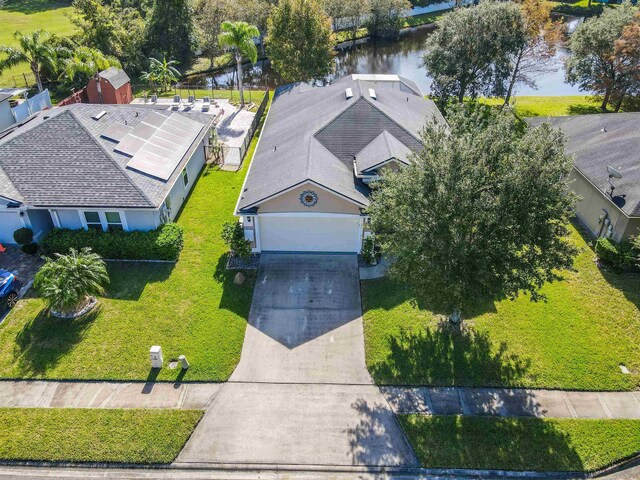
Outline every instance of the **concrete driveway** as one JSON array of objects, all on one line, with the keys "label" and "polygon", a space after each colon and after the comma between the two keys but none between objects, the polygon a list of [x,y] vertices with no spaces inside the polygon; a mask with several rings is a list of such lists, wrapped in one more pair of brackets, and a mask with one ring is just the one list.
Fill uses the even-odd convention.
[{"label": "concrete driveway", "polygon": [[416,466],[417,462],[386,398],[372,382],[364,363],[364,343],[357,262],[356,256],[330,255],[262,255],[240,363],[228,383],[224,385],[176,461],[177,464],[269,464],[319,466]]},{"label": "concrete driveway", "polygon": [[357,259],[355,255],[300,255],[276,254],[261,257],[241,360],[230,380],[238,382],[326,383],[372,384],[364,361],[364,342]]}]

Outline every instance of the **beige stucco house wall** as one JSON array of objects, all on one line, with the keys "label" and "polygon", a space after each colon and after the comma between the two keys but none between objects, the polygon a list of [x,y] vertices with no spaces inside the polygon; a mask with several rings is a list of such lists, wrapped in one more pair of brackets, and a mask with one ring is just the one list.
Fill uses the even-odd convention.
[{"label": "beige stucco house wall", "polygon": [[640,218],[629,218],[602,192],[597,188],[582,175],[574,169],[570,176],[570,186],[573,191],[581,197],[576,207],[576,213],[585,226],[596,236],[602,231],[601,236],[604,236],[608,227],[601,224],[604,213],[608,213],[608,218],[613,228],[613,233],[612,238],[617,241],[627,240],[632,236],[640,234]]},{"label": "beige stucco house wall", "polygon": [[[292,212],[314,212],[333,213],[360,214],[360,207],[353,202],[311,183],[306,183],[298,187],[266,201],[259,206],[259,213]],[[314,192],[318,195],[318,200],[316,205],[309,207],[302,204],[300,198],[302,193],[309,190]]]}]

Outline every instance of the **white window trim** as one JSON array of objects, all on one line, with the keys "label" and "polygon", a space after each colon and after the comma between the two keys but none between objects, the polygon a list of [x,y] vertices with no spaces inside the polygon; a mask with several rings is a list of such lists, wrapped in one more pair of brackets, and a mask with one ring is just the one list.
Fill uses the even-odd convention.
[{"label": "white window trim", "polygon": [[124,210],[116,209],[84,209],[82,210],[78,210],[80,217],[81,222],[85,230],[88,230],[88,227],[85,216],[85,212],[98,212],[103,231],[107,231],[108,225],[106,217],[106,213],[117,212],[120,216],[124,232],[129,230],[127,222],[125,212]]}]

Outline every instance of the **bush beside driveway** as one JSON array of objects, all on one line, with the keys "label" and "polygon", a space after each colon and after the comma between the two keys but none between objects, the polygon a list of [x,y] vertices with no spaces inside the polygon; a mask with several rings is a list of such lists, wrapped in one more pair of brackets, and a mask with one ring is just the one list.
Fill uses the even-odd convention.
[{"label": "bush beside driveway", "polygon": [[[547,297],[547,301],[535,303],[525,296],[514,301],[472,302],[468,306],[464,328],[458,331],[424,305],[418,305],[405,287],[386,279],[362,282],[366,361],[370,372],[378,384],[440,385],[522,387],[586,390],[634,390],[640,385],[640,277],[599,269],[594,262],[594,252],[575,228],[571,237],[581,251],[575,259],[574,271],[563,271],[563,280],[545,286],[542,291]],[[621,372],[621,363],[632,373],[626,375]]]}]

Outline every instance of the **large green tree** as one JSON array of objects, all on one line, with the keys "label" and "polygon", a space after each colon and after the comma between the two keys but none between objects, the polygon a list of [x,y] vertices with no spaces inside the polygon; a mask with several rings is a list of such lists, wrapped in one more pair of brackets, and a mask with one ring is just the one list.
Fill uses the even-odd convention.
[{"label": "large green tree", "polygon": [[521,292],[528,292],[536,300],[543,283],[558,278],[557,270],[571,266],[574,250],[566,238],[575,198],[568,188],[568,176],[573,162],[565,153],[562,133],[545,124],[537,128],[525,129],[510,111],[455,103],[449,110],[448,125],[430,122],[426,125],[422,136],[423,150],[411,158],[410,164],[396,173],[390,173],[375,185],[368,213],[379,243],[386,254],[396,259],[390,274],[411,286],[417,297],[457,321],[469,306],[482,300],[516,296]]},{"label": "large green tree", "polygon": [[369,10],[367,19],[365,23],[368,30],[369,35],[375,38],[396,38],[399,34],[400,29],[402,28],[405,15],[411,8],[411,3],[407,0],[369,0]]},{"label": "large green tree", "polygon": [[500,2],[486,1],[477,6],[457,9],[447,14],[437,23],[438,29],[427,40],[423,63],[433,80],[432,91],[443,103],[450,95],[462,102],[466,96],[474,98],[480,95],[493,96],[502,96],[506,94],[513,69],[513,61],[526,43],[527,35],[523,14],[519,6],[509,2]]},{"label": "large green tree", "polygon": [[120,68],[121,64],[115,57],[107,56],[100,51],[96,49],[84,46],[78,46],[71,51],[67,58],[63,59],[60,66],[60,78],[68,83],[81,88],[87,84],[88,79],[92,77],[97,73],[112,66]]},{"label": "large green tree", "polygon": [[188,65],[192,59],[196,42],[196,34],[194,26],[194,17],[189,0],[156,0],[147,22],[145,34],[145,49],[149,55],[157,58],[166,57],[177,60],[183,65]]},{"label": "large green tree", "polygon": [[[602,95],[601,111],[605,111],[612,97],[624,97],[626,90],[633,86],[634,80],[638,82],[637,73],[640,68],[637,52],[616,50],[616,42],[622,38],[626,26],[633,24],[636,10],[627,3],[619,8],[607,9],[602,15],[587,20],[580,25],[573,34],[570,40],[570,47],[572,54],[568,59],[566,65],[566,78],[572,84],[578,84],[582,90],[592,91]],[[636,63],[629,68],[624,68],[624,62],[634,58]]]},{"label": "large green tree", "polygon": [[257,49],[253,38],[259,37],[259,31],[256,27],[245,22],[224,22],[221,27],[221,33],[219,39],[220,44],[224,47],[229,48],[233,53],[236,63],[239,90],[242,108],[245,104],[243,86],[243,80],[242,63],[243,59],[247,59],[253,63],[257,62]]},{"label": "large green tree", "polygon": [[54,71],[57,58],[55,49],[49,42],[50,35],[41,29],[28,34],[23,34],[17,31],[15,32],[14,37],[18,43],[18,47],[10,46],[0,46],[0,57],[5,56],[0,61],[0,73],[6,68],[22,63],[28,63],[31,70],[36,80],[38,89],[41,93],[44,89],[41,71],[46,68]]},{"label": "large green tree", "polygon": [[73,0],[74,14],[70,19],[77,27],[78,32],[74,37],[76,43],[99,50],[105,55],[117,58],[125,70],[130,74],[140,72],[146,60],[142,50],[144,41],[146,7],[142,8],[143,3],[137,6],[124,6],[120,1],[108,2],[101,0]]},{"label": "large green tree", "polygon": [[273,9],[268,21],[268,35],[266,39],[268,53],[274,68],[285,82],[308,81],[324,78],[333,71],[334,37],[332,30],[331,21],[324,11],[320,0],[280,0],[279,4]]}]

